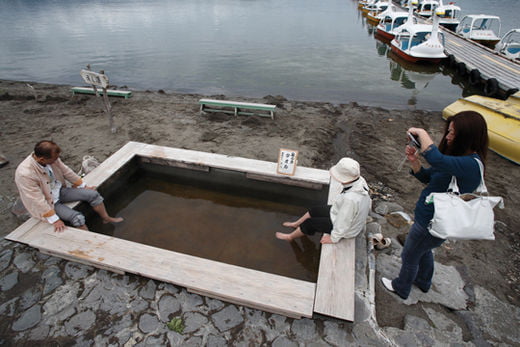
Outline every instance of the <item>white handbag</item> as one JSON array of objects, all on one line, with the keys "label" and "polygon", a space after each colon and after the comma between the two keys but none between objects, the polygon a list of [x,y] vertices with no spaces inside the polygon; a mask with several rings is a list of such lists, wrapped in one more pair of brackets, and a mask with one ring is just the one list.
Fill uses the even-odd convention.
[{"label": "white handbag", "polygon": [[435,209],[433,218],[430,223],[429,228],[430,234],[441,239],[462,240],[494,240],[494,215],[493,208],[498,204],[500,208],[504,208],[502,197],[498,197],[488,196],[488,192],[484,182],[483,171],[483,166],[480,160],[476,159],[479,165],[481,176],[481,182],[473,194],[469,194],[459,195],[456,177],[453,176],[447,192],[439,193],[430,193],[426,198],[426,203],[433,203]]}]

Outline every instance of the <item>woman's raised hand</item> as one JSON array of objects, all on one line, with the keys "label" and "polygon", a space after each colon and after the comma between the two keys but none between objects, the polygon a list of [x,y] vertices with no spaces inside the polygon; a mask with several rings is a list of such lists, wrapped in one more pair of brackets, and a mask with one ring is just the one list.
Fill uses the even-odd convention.
[{"label": "woman's raised hand", "polygon": [[407,145],[405,149],[405,151],[408,161],[412,162],[418,160],[418,149],[409,145]]},{"label": "woman's raised hand", "polygon": [[428,149],[429,146],[433,144],[433,141],[430,136],[426,131],[425,129],[412,127],[408,129],[408,132],[414,135],[418,136],[420,144],[421,144],[421,152],[423,152]]}]

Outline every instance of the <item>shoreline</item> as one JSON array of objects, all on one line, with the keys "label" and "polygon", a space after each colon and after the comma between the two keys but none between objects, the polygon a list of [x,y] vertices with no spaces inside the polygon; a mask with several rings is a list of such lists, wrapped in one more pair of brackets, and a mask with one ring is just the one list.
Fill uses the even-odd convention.
[{"label": "shoreline", "polygon": [[[359,99],[347,100],[325,100],[305,98],[294,98],[276,94],[289,100],[311,103],[327,103],[336,106],[344,105],[354,103],[362,107],[381,108],[388,110],[407,110],[411,111],[420,110],[427,112],[441,112],[445,106],[427,107],[422,107],[415,104],[410,104],[410,100],[406,103],[392,103],[392,97],[378,102],[368,100],[360,101]],[[124,84],[122,85],[110,85],[110,89],[117,89],[126,90],[137,93],[155,93],[171,95],[197,95],[201,98],[206,98],[218,96],[230,99],[237,99],[260,100],[272,94],[267,94],[264,96],[254,96],[229,93],[230,94],[218,93],[199,92],[179,89],[180,90],[174,90],[166,88],[135,88]],[[82,82],[72,85],[55,83],[42,81],[17,80],[3,79],[0,78],[0,81],[9,82],[13,82],[33,85],[48,85],[74,87],[89,87]],[[454,97],[453,101],[464,96],[460,95]],[[468,87],[461,87],[462,90]]]},{"label": "shoreline", "polygon": [[[132,98],[110,98],[118,132],[111,134],[106,116],[103,112],[101,98],[85,95],[71,96],[70,86],[0,80],[1,138],[1,153],[11,162],[0,169],[0,233],[3,237],[16,228],[18,222],[10,210],[18,194],[13,181],[15,168],[30,152],[36,142],[45,138],[54,139],[62,149],[64,162],[78,172],[84,155],[91,155],[101,162],[127,142],[134,141],[276,162],[279,148],[299,150],[299,166],[327,169],[345,155],[360,161],[362,174],[370,185],[375,208],[382,203],[395,203],[403,207],[405,212],[411,216],[422,185],[411,178],[406,169],[397,172],[397,167],[404,156],[405,133],[409,126],[424,127],[438,142],[444,125],[440,112],[417,110],[395,110],[359,105],[355,102],[337,105],[326,102],[288,100],[281,96],[267,96],[263,98],[232,97],[237,101],[277,104],[275,119],[245,116],[235,117],[219,113],[199,115],[198,99],[209,96],[152,91],[133,91]],[[496,241],[446,242],[436,253],[435,260],[445,265],[454,266],[462,275],[469,293],[477,286],[485,288],[507,305],[520,306],[520,256],[516,250],[520,247],[519,222],[515,212],[520,210],[520,192],[517,186],[520,176],[519,167],[489,151],[486,170],[486,184],[491,194],[503,196],[506,206],[504,210],[495,209],[496,227]],[[405,306],[383,291],[376,284],[376,304],[379,325],[402,328],[407,314],[421,315],[419,305]],[[399,256],[398,236],[408,232],[408,225],[396,226],[386,223],[384,227],[385,236],[391,237],[396,246],[376,254],[377,258],[384,256]],[[37,101],[31,89],[25,83],[31,83],[36,90]],[[211,98],[225,98],[222,94]]]}]

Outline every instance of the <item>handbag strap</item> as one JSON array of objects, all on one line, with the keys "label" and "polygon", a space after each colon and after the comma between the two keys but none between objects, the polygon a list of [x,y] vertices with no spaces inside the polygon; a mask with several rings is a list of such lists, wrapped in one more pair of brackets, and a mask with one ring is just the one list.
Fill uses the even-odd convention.
[{"label": "handbag strap", "polygon": [[[483,165],[481,161],[477,158],[473,158],[477,161],[479,168],[481,178],[479,186],[478,186],[474,192],[482,194],[482,193],[486,194],[488,193],[487,188],[485,184],[483,172],[484,172]],[[450,183],[448,187],[448,191],[450,191],[458,195],[460,192],[457,184],[457,180],[455,176],[452,176],[451,182]]]},{"label": "handbag strap", "polygon": [[459,195],[459,189],[457,184],[457,180],[455,176],[452,176],[451,181],[448,187],[448,192],[451,192],[455,194]]},{"label": "handbag strap", "polygon": [[474,158],[477,162],[478,163],[481,177],[481,180],[479,185],[476,189],[475,192],[480,193],[488,193],[487,187],[486,187],[484,179],[484,170],[482,162],[477,158]]}]

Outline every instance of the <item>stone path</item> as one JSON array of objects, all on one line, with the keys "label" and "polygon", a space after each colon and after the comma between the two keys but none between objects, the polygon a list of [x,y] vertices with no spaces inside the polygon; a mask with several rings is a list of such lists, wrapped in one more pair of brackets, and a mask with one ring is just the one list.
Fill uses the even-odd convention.
[{"label": "stone path", "polygon": [[[133,275],[121,275],[44,255],[29,247],[2,239],[0,243],[0,345],[54,344],[84,346],[150,346],[169,345],[196,346],[261,345],[284,346],[407,345],[416,346],[475,345],[520,345],[519,323],[520,318],[519,308],[500,301],[484,288],[476,287],[469,295],[460,275],[454,267],[437,264],[433,288],[427,295],[415,290],[405,302],[392,294],[384,293],[398,310],[414,309],[417,314],[407,313],[402,327],[379,327],[376,320],[375,309],[384,310],[384,305],[374,306],[374,292],[369,288],[379,288],[379,277],[383,275],[391,277],[399,270],[401,246],[395,237],[395,231],[382,215],[373,213],[367,226],[367,233],[379,231],[393,238],[392,247],[382,251],[370,251],[364,234],[357,238],[356,322],[352,323],[317,315],[312,319],[297,320],[244,307],[189,293],[183,288]],[[182,334],[171,330],[166,325],[174,317],[181,317],[184,327]],[[394,204],[381,204],[374,209],[384,215],[401,208]]]}]

